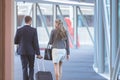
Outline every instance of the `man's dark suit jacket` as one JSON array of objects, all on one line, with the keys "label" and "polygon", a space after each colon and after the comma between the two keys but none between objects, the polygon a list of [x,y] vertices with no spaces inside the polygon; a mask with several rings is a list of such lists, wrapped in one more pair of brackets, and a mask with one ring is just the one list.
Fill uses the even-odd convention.
[{"label": "man's dark suit jacket", "polygon": [[17,54],[18,53],[20,55],[35,55],[35,54],[39,55],[40,54],[38,40],[37,34],[37,30],[36,29],[31,27],[32,26],[26,25],[18,29],[17,30],[15,37],[14,43],[17,44],[18,44]]}]

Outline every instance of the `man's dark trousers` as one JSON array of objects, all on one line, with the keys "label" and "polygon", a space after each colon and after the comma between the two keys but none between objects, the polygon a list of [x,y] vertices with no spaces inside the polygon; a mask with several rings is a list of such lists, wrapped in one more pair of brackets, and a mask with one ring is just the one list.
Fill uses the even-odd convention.
[{"label": "man's dark trousers", "polygon": [[[23,70],[23,80],[34,80],[34,60],[35,60],[35,55],[21,55],[22,69]],[[28,67],[30,67],[28,68]],[[28,70],[28,69],[30,69]],[[29,72],[29,74],[28,73]],[[29,75],[29,76],[28,76]]]}]

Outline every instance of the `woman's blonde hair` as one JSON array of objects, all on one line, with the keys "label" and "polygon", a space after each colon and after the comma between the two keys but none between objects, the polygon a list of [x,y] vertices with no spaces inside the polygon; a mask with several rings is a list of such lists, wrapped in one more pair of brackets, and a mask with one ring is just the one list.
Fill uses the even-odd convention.
[{"label": "woman's blonde hair", "polygon": [[67,34],[65,29],[63,25],[63,23],[60,19],[56,19],[56,21],[55,22],[59,24],[57,25],[61,27],[58,28],[58,35],[60,35],[61,39],[65,40],[66,38],[67,40]]}]

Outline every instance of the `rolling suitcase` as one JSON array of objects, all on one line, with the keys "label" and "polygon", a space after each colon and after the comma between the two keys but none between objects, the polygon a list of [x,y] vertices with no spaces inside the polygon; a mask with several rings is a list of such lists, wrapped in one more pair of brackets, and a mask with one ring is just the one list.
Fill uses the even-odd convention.
[{"label": "rolling suitcase", "polygon": [[44,70],[42,71],[40,71],[39,64],[37,62],[38,68],[39,71],[35,74],[36,80],[53,80],[52,73],[49,71],[45,71],[44,60],[42,63]]},{"label": "rolling suitcase", "polygon": [[53,80],[51,72],[47,71],[38,71],[36,74],[36,80]]}]

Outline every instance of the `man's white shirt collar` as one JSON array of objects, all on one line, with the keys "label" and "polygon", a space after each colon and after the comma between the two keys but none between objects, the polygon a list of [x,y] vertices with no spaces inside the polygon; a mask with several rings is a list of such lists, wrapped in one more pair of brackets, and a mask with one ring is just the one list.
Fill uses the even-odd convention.
[{"label": "man's white shirt collar", "polygon": [[24,24],[27,25],[31,25],[29,24]]}]

